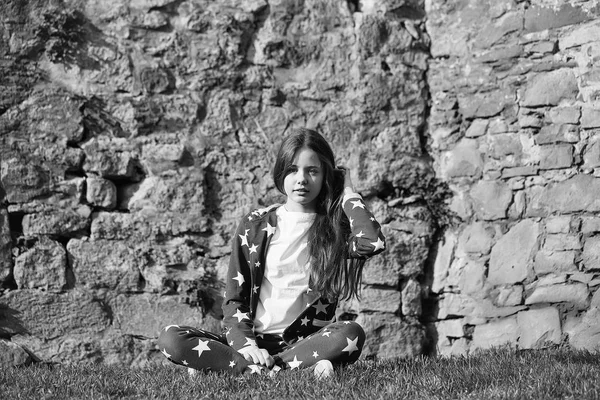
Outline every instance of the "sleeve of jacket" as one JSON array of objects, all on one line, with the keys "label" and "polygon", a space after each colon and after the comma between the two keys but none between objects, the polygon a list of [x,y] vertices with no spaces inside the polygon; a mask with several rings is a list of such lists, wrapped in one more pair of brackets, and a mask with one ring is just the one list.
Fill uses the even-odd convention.
[{"label": "sleeve of jacket", "polygon": [[354,193],[345,196],[343,202],[344,211],[350,222],[351,232],[348,239],[349,252],[349,256],[353,258],[367,258],[375,255],[381,252],[385,249],[386,242],[380,225],[373,215],[367,208],[365,203],[359,194]]},{"label": "sleeve of jacket", "polygon": [[251,272],[248,264],[249,252],[247,242],[247,237],[249,230],[245,223],[246,217],[240,224],[232,240],[232,250],[227,277],[223,308],[224,317],[223,322],[226,328],[225,334],[228,342],[236,351],[247,345],[254,344],[255,336],[253,330],[253,322],[250,303],[251,281]]}]

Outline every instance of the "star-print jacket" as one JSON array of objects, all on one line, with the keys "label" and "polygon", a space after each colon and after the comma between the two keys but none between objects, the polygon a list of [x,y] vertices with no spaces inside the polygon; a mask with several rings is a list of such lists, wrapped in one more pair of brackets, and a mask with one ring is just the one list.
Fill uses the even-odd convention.
[{"label": "star-print jacket", "polygon": [[[265,269],[266,256],[270,241],[277,228],[277,216],[275,211],[280,205],[276,205],[256,210],[245,215],[237,230],[232,242],[232,250],[226,285],[225,298],[223,304],[225,332],[229,345],[237,351],[245,346],[256,345],[253,322],[259,299],[261,285]],[[385,247],[385,238],[381,232],[381,228],[358,194],[352,194],[344,202],[344,211],[350,221],[351,231],[348,239],[349,257],[358,258],[366,258],[382,252]],[[290,344],[317,331],[334,320],[337,302],[330,302],[323,298],[319,298],[311,304],[284,330],[283,339],[286,343]]]}]

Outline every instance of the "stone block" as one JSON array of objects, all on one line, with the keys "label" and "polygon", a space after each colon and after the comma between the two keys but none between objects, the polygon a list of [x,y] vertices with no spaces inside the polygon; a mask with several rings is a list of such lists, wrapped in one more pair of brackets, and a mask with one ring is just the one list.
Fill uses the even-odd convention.
[{"label": "stone block", "polygon": [[385,251],[376,257],[369,259],[365,266],[363,274],[363,282],[367,284],[384,285],[397,287],[400,278],[407,276],[414,276],[422,272],[424,263],[427,258],[429,251],[429,238],[418,237],[412,234],[393,230],[388,227],[384,226],[383,232],[386,237],[387,247]]},{"label": "stone block", "polygon": [[565,273],[577,271],[577,266],[575,263],[575,251],[549,251],[543,250],[536,253],[534,267],[535,273],[539,276],[551,273]]},{"label": "stone block", "polygon": [[473,205],[475,212],[481,219],[488,220],[493,220],[506,218],[507,209],[512,200],[512,191],[508,185],[501,181],[478,181],[472,188],[470,194],[473,201]]},{"label": "stone block", "polygon": [[138,180],[140,179],[137,161],[139,157],[138,151],[133,144],[123,138],[115,138],[95,137],[81,146],[86,156],[83,168],[87,173],[100,176],[109,179],[121,179]]},{"label": "stone block", "polygon": [[88,240],[72,239],[67,243],[67,249],[75,278],[75,285],[93,289],[107,288],[119,292],[137,291],[141,289],[141,279],[140,270],[146,261],[139,257],[136,250],[126,242],[102,240],[92,241]]},{"label": "stone block", "polygon": [[102,208],[110,210],[115,208],[117,203],[117,190],[116,186],[112,181],[98,177],[88,177],[86,180],[87,186],[86,195],[86,199],[89,204]]},{"label": "stone block", "polygon": [[596,168],[600,166],[600,140],[592,140],[584,150],[583,157],[584,165],[583,163],[583,168],[589,169],[590,168]]},{"label": "stone block", "polygon": [[547,125],[542,127],[537,135],[534,135],[535,143],[539,145],[562,143],[575,143],[579,141],[580,137],[579,126],[567,124],[554,124],[552,125]]},{"label": "stone block", "polygon": [[491,291],[491,296],[493,304],[498,307],[507,307],[518,306],[523,303],[523,292],[524,290],[522,285],[516,285],[512,286],[498,287]]},{"label": "stone block", "polygon": [[572,284],[561,284],[542,286],[538,285],[525,299],[525,304],[528,305],[544,303],[567,303],[581,310],[586,308],[589,304],[588,298],[589,296],[589,291],[586,284],[578,283],[574,283]]},{"label": "stone block", "polygon": [[70,237],[82,234],[88,231],[91,223],[90,217],[91,215],[91,210],[87,205],[82,205],[76,208],[58,210],[54,210],[38,213],[25,215],[22,220],[23,234],[27,236],[44,235],[56,235]]},{"label": "stone block", "polygon": [[528,107],[537,107],[550,105],[552,106],[557,105],[562,99],[575,99],[579,91],[576,78],[573,72],[569,69],[561,69],[553,71],[538,74],[528,85],[522,97],[522,105]]},{"label": "stone block", "polygon": [[472,121],[469,127],[465,132],[465,136],[469,138],[474,138],[479,137],[485,135],[488,127],[489,121],[488,119],[477,119]]},{"label": "stone block", "polygon": [[514,95],[508,92],[494,91],[495,92],[482,93],[478,93],[467,95],[458,95],[459,105],[459,110],[464,119],[487,118],[495,116],[501,113],[507,105],[514,102]]},{"label": "stone block", "polygon": [[447,229],[441,241],[437,243],[437,250],[433,269],[434,273],[433,280],[431,287],[431,291],[434,293],[440,293],[446,285],[446,281],[450,267],[453,258],[457,240],[455,233]]},{"label": "stone block", "polygon": [[[495,22],[490,24],[486,21],[485,29],[478,29],[479,32],[475,38],[473,43],[477,48],[488,49],[500,41],[506,36],[514,32],[522,31],[523,27],[523,18],[520,12],[507,12],[502,18],[498,18]],[[490,12],[487,10],[480,10],[480,12],[485,13]],[[472,15],[481,15],[475,11]],[[484,21],[478,20],[477,23],[480,23]]]},{"label": "stone block", "polygon": [[582,219],[581,233],[585,235],[588,235],[593,233],[600,232],[600,218],[587,216],[583,216]]},{"label": "stone block", "polygon": [[6,209],[2,207],[0,210],[0,282],[2,282],[10,276],[13,267],[12,246],[11,229],[9,223],[9,215]]},{"label": "stone block", "polygon": [[486,324],[480,325],[476,325],[473,332],[473,338],[471,344],[471,350],[488,349],[507,345],[513,347],[517,345],[519,336],[518,335],[518,325],[516,316],[505,318],[496,321],[492,321]]},{"label": "stone block", "polygon": [[559,41],[559,48],[561,51],[586,44],[595,41],[600,35],[600,21],[596,20],[580,25],[560,36]]},{"label": "stone block", "polygon": [[495,230],[484,222],[476,221],[465,227],[458,240],[458,253],[481,255],[486,255],[490,253],[493,243],[495,235]]},{"label": "stone block", "polygon": [[556,213],[566,214],[580,212],[595,212],[600,211],[600,179],[586,174],[579,174],[560,182],[552,183],[543,188],[533,189],[528,192],[528,203],[527,214],[533,216],[545,216]]},{"label": "stone block", "polygon": [[470,177],[475,178],[480,177],[483,169],[483,157],[477,146],[477,142],[474,140],[462,140],[451,150],[444,153],[441,160],[442,166],[442,175],[447,179],[459,177]]},{"label": "stone block", "polygon": [[600,270],[600,236],[593,236],[586,239],[584,244],[583,251],[581,255],[581,261],[584,271]]},{"label": "stone block", "polygon": [[80,291],[74,290],[64,293],[52,293],[35,290],[16,290],[8,292],[3,295],[3,303],[6,308],[16,313],[20,323],[20,327],[16,333],[31,335],[42,340],[49,340],[72,334],[91,334],[101,332],[109,326],[111,317],[101,303],[88,294]]},{"label": "stone block", "polygon": [[62,244],[42,236],[38,240],[33,247],[16,257],[13,275],[18,287],[22,289],[42,289],[60,291],[67,283],[66,279],[67,257],[66,251]]},{"label": "stone block", "polygon": [[503,168],[501,177],[504,179],[508,178],[537,175],[539,170],[538,166],[521,166],[519,167],[512,167]]},{"label": "stone block", "polygon": [[577,235],[567,234],[548,234],[545,239],[543,246],[544,250],[552,252],[555,251],[574,250],[578,250],[582,248],[582,245],[580,239]]},{"label": "stone block", "polygon": [[491,50],[486,52],[476,59],[480,62],[495,65],[500,64],[508,60],[517,58],[521,56],[523,52],[522,46],[514,44],[510,45],[504,46],[496,46]]},{"label": "stone block", "polygon": [[361,300],[359,304],[359,312],[380,312],[397,313],[401,306],[402,294],[394,288],[370,287],[366,286],[361,291]]},{"label": "stone block", "polygon": [[[574,125],[579,124],[581,115],[581,109],[578,107],[553,107],[547,112],[546,116],[547,120],[553,124],[557,124],[559,130],[562,124],[570,124]],[[548,125],[551,127],[552,125]]]},{"label": "stone block", "polygon": [[571,216],[555,216],[546,218],[545,223],[546,233],[569,233],[571,228]]},{"label": "stone block", "polygon": [[568,4],[563,4],[559,7],[555,7],[533,6],[526,9],[524,15],[524,28],[526,32],[536,32],[548,29],[553,29],[565,26],[578,24],[590,20],[592,17],[581,8]]},{"label": "stone block", "polygon": [[189,169],[181,170],[175,175],[159,176],[151,176],[143,181],[137,191],[132,197],[129,202],[128,207],[130,211],[159,212],[169,211],[179,213],[187,213],[197,215],[204,213],[204,175],[201,169],[189,168]]},{"label": "stone block", "polygon": [[517,313],[517,320],[519,336],[519,347],[526,349],[542,348],[546,347],[550,344],[559,344],[561,341],[562,333],[560,319],[558,310],[552,306],[547,308],[525,311]]},{"label": "stone block", "polygon": [[542,146],[540,149],[540,157],[539,168],[543,170],[551,169],[566,168],[571,167],[574,161],[573,154],[573,147],[570,145],[552,145],[550,146]]},{"label": "stone block", "polygon": [[532,276],[532,262],[537,248],[540,232],[538,223],[528,219],[520,221],[508,231],[505,235],[500,238],[492,249],[490,258],[488,276],[488,282],[493,285],[512,284],[522,282]]},{"label": "stone block", "polygon": [[452,319],[440,321],[435,323],[435,327],[437,332],[440,339],[445,338],[460,338],[464,336],[464,322],[462,318]]},{"label": "stone block", "polygon": [[6,200],[11,203],[24,203],[39,197],[49,195],[51,191],[51,172],[47,167],[40,165],[38,161],[13,158],[6,158],[4,155],[0,161],[0,181],[4,189]]},{"label": "stone block", "polygon": [[[420,317],[422,313],[422,293],[421,284],[414,279],[408,279],[403,285],[401,292],[401,307],[402,315],[412,317]],[[393,296],[390,300],[393,302]]]},{"label": "stone block", "polygon": [[511,166],[515,163],[521,160],[523,152],[523,146],[519,136],[514,134],[497,134],[488,138],[489,148],[489,155],[495,159],[504,161],[504,165]]},{"label": "stone block", "polygon": [[0,339],[0,368],[6,369],[13,367],[18,367],[30,365],[33,361],[31,355],[20,346],[10,341]]},{"label": "stone block", "polygon": [[596,308],[592,308],[586,312],[581,316],[575,317],[573,321],[565,325],[563,330],[568,336],[569,345],[578,350],[586,350],[592,352],[596,352],[600,350],[600,309]]},{"label": "stone block", "polygon": [[113,315],[113,326],[123,334],[139,336],[150,338],[157,338],[161,330],[170,325],[190,326],[218,333],[221,329],[219,321],[211,317],[205,318],[201,309],[181,302],[179,298],[174,296],[163,296],[156,294],[142,293],[144,294],[119,294],[108,303]]},{"label": "stone block", "polygon": [[461,270],[459,278],[458,285],[460,292],[464,294],[476,296],[484,291],[486,268],[482,261],[468,261]]},{"label": "stone block", "polygon": [[600,127],[600,109],[585,108],[585,106],[582,110],[581,123],[581,128],[586,129],[596,128]]},{"label": "stone block", "polygon": [[422,354],[426,342],[425,329],[419,324],[409,322],[393,315],[385,314],[360,314],[355,321],[364,328],[366,335],[366,339],[361,358],[369,358],[375,356],[380,359],[394,358],[409,359]]},{"label": "stone block", "polygon": [[557,41],[541,41],[539,42],[535,42],[525,47],[525,51],[531,53],[536,53],[544,55],[549,54],[554,54],[557,49]]}]

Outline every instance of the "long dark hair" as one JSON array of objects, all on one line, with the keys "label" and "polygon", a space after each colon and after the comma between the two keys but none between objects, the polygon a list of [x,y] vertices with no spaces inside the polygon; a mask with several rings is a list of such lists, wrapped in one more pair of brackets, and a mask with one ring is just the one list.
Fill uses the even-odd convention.
[{"label": "long dark hair", "polygon": [[285,195],[284,179],[288,175],[296,153],[302,148],[308,148],[312,150],[318,155],[324,177],[322,187],[317,199],[315,220],[308,232],[308,247],[311,263],[311,287],[324,297],[332,301],[339,299],[348,299],[359,296],[364,259],[348,258],[348,239],[350,232],[350,225],[342,207],[342,202],[344,190],[344,171],[336,167],[334,154],[330,146],[323,136],[313,130],[302,128],[298,128],[285,138],[279,150],[273,171],[273,179],[278,190]]}]

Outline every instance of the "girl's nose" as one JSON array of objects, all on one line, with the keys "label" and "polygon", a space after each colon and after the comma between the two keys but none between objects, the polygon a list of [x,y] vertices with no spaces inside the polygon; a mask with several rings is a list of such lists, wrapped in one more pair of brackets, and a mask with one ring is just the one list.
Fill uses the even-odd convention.
[{"label": "girl's nose", "polygon": [[307,175],[300,171],[299,171],[297,175],[297,181],[300,183],[306,183],[307,181],[306,176]]}]

